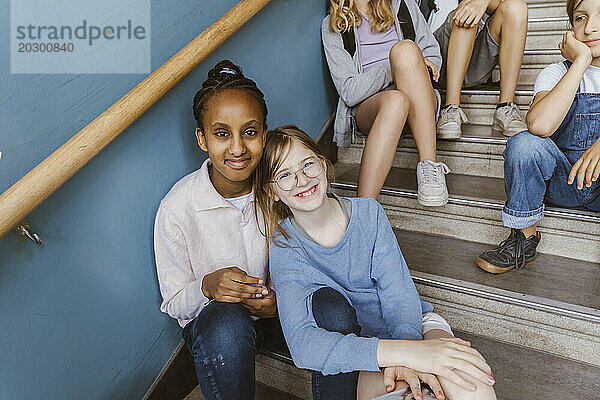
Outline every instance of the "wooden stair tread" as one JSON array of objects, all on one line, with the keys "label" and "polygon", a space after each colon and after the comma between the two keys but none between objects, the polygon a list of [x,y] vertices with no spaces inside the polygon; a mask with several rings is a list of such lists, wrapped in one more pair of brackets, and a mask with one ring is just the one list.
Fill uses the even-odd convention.
[{"label": "wooden stair tread", "polygon": [[[596,316],[600,321],[600,296],[590,296],[590,293],[595,293],[600,285],[600,264],[593,263],[546,254],[539,253],[536,259],[526,264],[525,268],[519,271],[515,270],[502,274],[494,275],[481,270],[476,264],[476,257],[484,251],[494,246],[457,239],[395,229],[395,233],[407,263],[418,281],[419,272],[438,277],[450,278],[455,284],[473,287],[495,293],[497,288],[510,293],[502,293],[520,299],[526,295],[530,301],[538,301],[567,309],[583,311]],[[588,308],[585,310],[572,306]]]}]

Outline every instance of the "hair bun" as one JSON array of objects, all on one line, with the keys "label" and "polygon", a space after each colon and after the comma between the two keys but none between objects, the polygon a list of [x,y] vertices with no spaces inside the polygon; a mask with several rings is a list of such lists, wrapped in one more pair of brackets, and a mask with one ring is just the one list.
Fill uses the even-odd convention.
[{"label": "hair bun", "polygon": [[219,62],[209,71],[208,76],[209,79],[213,79],[220,80],[224,78],[227,79],[227,77],[244,78],[241,68],[229,60],[223,60]]},{"label": "hair bun", "polygon": [[236,71],[235,71],[228,67],[223,67],[225,68],[221,69],[220,73],[236,74]]}]

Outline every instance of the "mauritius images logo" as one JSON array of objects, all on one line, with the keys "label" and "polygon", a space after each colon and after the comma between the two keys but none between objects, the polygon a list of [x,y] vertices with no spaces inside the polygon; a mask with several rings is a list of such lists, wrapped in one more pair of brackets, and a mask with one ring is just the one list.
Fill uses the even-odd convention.
[{"label": "mauritius images logo", "polygon": [[39,0],[11,0],[11,73],[150,73],[150,0],[132,0],[125,2],[114,0],[105,0],[101,2],[89,0],[60,0],[51,2]]}]

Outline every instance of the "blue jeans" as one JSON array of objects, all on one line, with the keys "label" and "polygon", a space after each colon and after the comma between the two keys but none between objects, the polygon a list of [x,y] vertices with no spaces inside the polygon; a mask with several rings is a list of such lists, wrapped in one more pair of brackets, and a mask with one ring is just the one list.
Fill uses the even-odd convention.
[{"label": "blue jeans", "polygon": [[[317,325],[321,328],[331,331],[347,334],[353,333],[359,336],[361,328],[358,323],[355,310],[341,294],[332,288],[324,287],[314,292],[312,296],[312,309],[314,318]],[[333,375],[324,375],[318,371],[312,371],[312,386],[313,400],[355,400],[356,394],[359,372],[341,373]]]},{"label": "blue jeans", "polygon": [[278,325],[278,321],[274,319],[263,319],[256,321],[252,319],[250,314],[242,305],[235,303],[212,302],[205,307],[196,318],[185,326],[182,333],[187,347],[194,359],[196,372],[201,391],[206,400],[253,400],[255,392],[255,356],[262,344],[265,325]]},{"label": "blue jeans", "polygon": [[599,181],[594,182],[589,188],[585,186],[579,191],[575,183],[569,185],[567,181],[571,168],[584,151],[572,150],[562,151],[551,138],[542,138],[525,131],[508,139],[507,146],[504,152],[504,176],[507,199],[502,211],[502,220],[504,225],[511,228],[522,229],[537,223],[542,219],[544,207],[544,200],[552,204],[569,207],[583,206],[592,210],[600,211],[600,196]]}]

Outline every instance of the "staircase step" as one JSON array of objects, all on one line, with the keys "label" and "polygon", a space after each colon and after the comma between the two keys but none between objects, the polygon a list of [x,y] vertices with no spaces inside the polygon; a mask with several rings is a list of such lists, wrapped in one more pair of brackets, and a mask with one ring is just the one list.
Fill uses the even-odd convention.
[{"label": "staircase step", "polygon": [[566,6],[564,1],[550,1],[544,0],[540,1],[534,0],[527,0],[528,8],[528,19],[536,19],[551,18],[562,17],[566,16]]},{"label": "staircase step", "polygon": [[[500,90],[498,83],[479,85],[478,87],[461,90],[461,106],[471,124],[484,125],[492,125],[493,117],[497,103],[499,98]],[[515,94],[514,102],[525,115],[528,110],[533,96],[533,85],[518,85]]]},{"label": "staircase step", "polygon": [[[475,258],[490,246],[479,243],[395,229],[395,233],[418,290],[456,329],[552,353],[557,355],[600,366],[600,299],[597,295],[592,300],[589,295],[600,285],[599,264],[590,263],[541,253],[522,270],[498,275],[489,274],[476,266]],[[569,277],[569,289],[565,290],[565,277]]]},{"label": "staircase step", "polygon": [[[453,173],[503,178],[503,161],[502,153],[505,147],[507,138],[499,134],[492,134],[491,126],[466,124],[462,126],[463,137],[457,140],[446,140],[438,139],[437,146],[438,159],[447,164]],[[399,142],[394,160],[394,167],[407,168],[415,168],[419,158],[414,139],[407,128]],[[338,149],[338,161],[343,164],[360,164],[365,138],[357,136],[350,146]]]},{"label": "staircase step", "polygon": [[496,380],[495,389],[497,398],[503,400],[523,398],[574,399],[593,399],[598,398],[600,383],[597,379],[600,369],[580,363],[554,356],[541,351],[537,351],[484,338],[480,336],[459,333],[460,337],[470,341],[474,347],[485,357],[493,372]]},{"label": "staircase step", "polygon": [[[533,86],[539,74],[549,63],[542,64],[522,64],[519,74],[518,83],[520,85],[529,85]],[[492,72],[492,79],[495,83],[500,81],[500,71],[499,66],[496,66]],[[562,61],[562,57],[559,56],[557,60],[551,63]]]},{"label": "staircase step", "polygon": [[567,30],[568,22],[568,18],[565,8],[564,15],[555,17],[533,18],[529,16],[528,21],[527,32],[533,32],[558,31],[563,33]]},{"label": "staircase step", "polygon": [[[450,198],[448,204],[443,207],[424,207],[418,204],[417,199],[416,175],[414,169],[405,169],[393,167],[387,177],[379,199],[386,209],[395,227],[403,229],[496,245],[506,238],[508,231],[501,223],[500,214],[505,198],[504,179],[463,175],[452,173],[446,176]],[[596,263],[600,262],[600,248],[597,243],[600,238],[600,214],[587,210],[547,206],[545,216],[538,226],[543,238],[538,248],[540,252]],[[351,196],[355,195],[359,166],[355,164],[346,165],[336,164],[336,180],[330,184],[338,193]]]},{"label": "staircase step", "polygon": [[558,43],[560,43],[563,37],[564,31],[552,31],[528,32],[526,40],[525,49],[528,50],[539,50],[543,49],[548,50],[553,50],[558,48]]},{"label": "staircase step", "polygon": [[559,49],[548,49],[532,50],[528,50],[524,52],[523,65],[542,65],[544,66],[564,60]]},{"label": "staircase step", "polygon": [[[497,298],[516,304],[526,304],[531,308],[554,312],[561,315],[569,315],[573,317],[600,323],[600,296],[588,296],[600,286],[599,264],[540,253],[534,261],[528,263],[524,269],[496,275],[485,272],[476,265],[475,258],[490,247],[489,245],[452,238],[395,229],[395,234],[416,282],[428,285],[453,285],[454,289],[468,292],[477,291],[482,297]],[[565,290],[565,279],[569,277],[568,290]]]},{"label": "staircase step", "polygon": [[[600,374],[600,368],[543,352],[456,330],[455,335],[469,341],[484,356],[491,367],[496,380],[495,389],[498,399],[535,398],[568,399],[595,399],[600,389],[600,383],[597,378]],[[311,400],[311,376],[309,371],[296,368],[287,354],[261,353],[257,357],[257,379],[267,386],[275,388],[291,395],[290,399],[296,398]],[[266,377],[266,382],[260,380]]]},{"label": "staircase step", "polygon": [[[264,384],[257,382],[255,390],[255,400],[299,400],[301,399],[290,394]],[[186,396],[184,400],[205,400],[200,390],[200,386],[196,386],[193,391]]]}]

